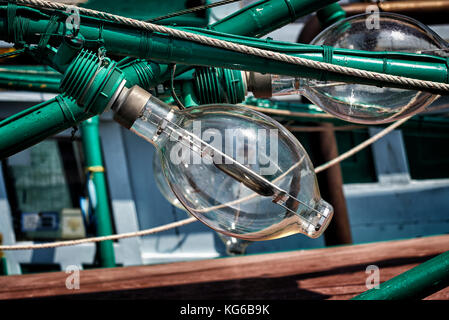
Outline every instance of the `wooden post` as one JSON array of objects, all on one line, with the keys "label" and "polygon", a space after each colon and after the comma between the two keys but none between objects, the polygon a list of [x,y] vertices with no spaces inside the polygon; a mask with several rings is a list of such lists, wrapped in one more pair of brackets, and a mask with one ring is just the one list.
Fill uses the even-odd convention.
[{"label": "wooden post", "polygon": [[[343,179],[340,165],[337,164],[322,172],[317,175],[320,190],[322,197],[334,207],[334,216],[330,224],[324,234],[326,246],[336,245],[352,244],[352,239],[345,197],[343,191]],[[316,150],[316,160],[319,164],[327,162],[335,158],[339,155],[337,145],[337,143],[332,123],[321,123],[320,127],[324,130],[319,133],[318,150]]]}]

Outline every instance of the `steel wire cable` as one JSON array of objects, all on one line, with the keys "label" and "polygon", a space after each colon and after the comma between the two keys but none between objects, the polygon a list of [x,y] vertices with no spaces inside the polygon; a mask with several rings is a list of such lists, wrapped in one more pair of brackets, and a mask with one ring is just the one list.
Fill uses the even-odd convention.
[{"label": "steel wire cable", "polygon": [[243,1],[241,0],[222,0],[224,1],[220,1],[213,3],[205,5],[198,6],[191,8],[175,12],[162,16],[145,20],[147,22],[154,22],[178,16],[196,12],[199,11],[209,9],[215,7],[226,5],[231,3]]}]

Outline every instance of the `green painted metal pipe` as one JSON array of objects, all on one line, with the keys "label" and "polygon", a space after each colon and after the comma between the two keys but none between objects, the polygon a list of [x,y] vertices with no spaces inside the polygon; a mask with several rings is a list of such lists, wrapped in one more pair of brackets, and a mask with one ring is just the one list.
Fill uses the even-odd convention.
[{"label": "green painted metal pipe", "polygon": [[[20,112],[0,122],[0,159],[7,157],[25,149],[55,134],[71,127],[75,127],[81,122],[103,112],[112,96],[116,91],[119,85],[123,80],[123,73],[111,62],[108,68],[103,68],[97,74],[95,60],[89,60],[93,55],[83,53],[73,66],[69,68],[64,78],[63,85],[65,89],[70,89],[72,96],[76,93],[81,96],[71,97],[64,94]],[[85,103],[81,105],[75,99],[82,98]],[[76,69],[83,66],[83,73]],[[83,63],[83,56],[88,63]],[[91,77],[95,78],[90,81]]]},{"label": "green painted metal pipe", "polygon": [[[86,170],[92,177],[95,187],[97,201],[97,205],[94,209],[96,220],[96,224],[97,236],[104,236],[112,234],[112,227],[107,188],[105,179],[99,130],[99,116],[94,117],[82,122],[80,126],[81,130],[82,143],[84,152]],[[115,267],[115,257],[112,239],[98,243],[99,251],[100,265],[103,267]]]},{"label": "green painted metal pipe", "polygon": [[124,73],[117,67],[115,62],[107,58],[103,62],[103,68],[97,68],[99,64],[99,58],[90,52],[81,51],[67,69],[61,82],[61,87],[66,93],[14,115],[0,122],[0,158],[8,157],[35,144],[52,135],[71,127],[75,127],[81,122],[101,113],[105,110],[121,84],[125,82]]},{"label": "green painted metal pipe", "polygon": [[[104,173],[98,124],[98,117],[90,118],[104,111],[118,88],[124,81],[124,73],[116,67],[116,63],[106,58],[103,62],[102,68],[98,68],[99,58],[89,52],[81,51],[71,64],[67,64],[67,69],[61,82],[61,88],[72,96],[59,95],[53,99],[24,111],[0,122],[0,157],[6,157],[39,142],[55,133],[76,125],[86,119],[81,125],[82,136],[85,159],[86,169],[94,183],[97,201],[94,210],[96,218],[96,229],[98,237],[112,234],[112,228],[106,183]],[[99,258],[101,267],[115,267],[115,261],[113,241],[106,241],[99,244]]]},{"label": "green painted metal pipe", "polygon": [[82,50],[68,67],[61,82],[61,89],[66,93],[14,115],[0,122],[0,158],[4,158],[23,150],[55,134],[71,127],[75,127],[81,122],[103,112],[107,107],[111,99],[117,91],[121,84],[125,82],[125,73],[117,67],[115,62],[105,57],[103,68],[97,69],[99,59],[92,53]]},{"label": "green painted metal pipe", "polygon": [[[37,106],[6,120],[3,127],[0,123],[0,135],[5,132],[2,136],[1,143],[15,143],[0,150],[13,153],[18,151],[42,140],[54,132],[66,128],[69,123],[75,126],[78,122],[103,111],[119,83],[123,82],[123,74],[112,61],[108,63],[109,68],[105,68],[103,72],[95,72],[98,58],[86,52],[81,52],[75,60],[68,67],[61,86],[70,90],[73,94],[74,98],[66,98],[59,96],[41,106]],[[96,218],[96,226],[97,236],[103,236],[112,234],[112,228],[106,183],[104,173],[100,141],[98,117],[94,117],[82,122],[81,127],[86,169],[94,184],[97,201],[94,210]],[[100,265],[104,267],[115,267],[115,255],[112,241],[105,241],[98,244]],[[85,105],[81,107],[75,102],[74,97],[84,101]],[[33,133],[29,138],[26,135],[31,126]],[[25,80],[32,74],[29,69],[26,73]],[[16,72],[15,76],[23,82],[23,78]],[[42,125],[40,119],[48,120]],[[7,132],[15,127],[17,131]],[[136,70],[135,66],[129,70]],[[61,116],[58,112],[62,112],[62,124]]]},{"label": "green painted metal pipe", "polygon": [[61,78],[61,74],[45,66],[40,66],[32,65],[26,66],[6,65],[0,67],[0,87],[15,90],[24,90],[46,92],[59,92],[59,85]]},{"label": "green painted metal pipe", "polygon": [[324,29],[338,21],[342,20],[346,18],[346,13],[338,3],[333,3],[317,11],[317,17],[319,21],[322,28]]},{"label": "green painted metal pipe", "polygon": [[234,13],[209,26],[209,29],[227,33],[256,37],[260,37],[288,24],[329,4],[337,2],[339,0],[323,0],[319,1],[315,0],[262,0],[245,7]]},{"label": "green painted metal pipe", "polygon": [[[327,0],[323,1],[309,0],[261,0],[243,8],[240,10],[208,26],[208,29],[231,34],[245,36],[261,37],[298,19],[332,2],[338,2],[335,0]],[[192,66],[178,65],[176,72],[177,75],[189,70]],[[168,80],[170,76],[170,72],[165,72],[160,75],[159,80],[161,82]]]},{"label": "green painted metal pipe", "polygon": [[191,107],[198,106],[197,97],[196,99],[193,83],[190,81],[184,81],[182,84],[182,91],[184,103],[185,108]]},{"label": "green painted metal pipe", "polygon": [[[165,62],[196,65],[205,65],[270,73],[340,81],[354,82],[382,86],[385,82],[377,81],[331,73],[327,73],[313,69],[265,59],[227,50],[211,47],[189,41],[174,39],[165,35],[154,33],[150,34],[134,29],[126,29],[113,24],[105,24],[97,19],[82,18],[83,23],[80,28],[80,33],[88,40],[85,45],[95,47],[100,27],[103,26],[102,36],[106,49],[111,53],[120,55],[137,57]],[[274,50],[319,61],[326,61],[330,59],[333,64],[340,65],[378,72],[446,83],[449,75],[446,60],[438,57],[405,53],[389,53],[369,52],[344,49],[333,49],[332,53],[319,46],[285,43],[272,41],[268,42],[259,39],[247,38],[216,33],[211,31],[200,31],[212,36],[236,42]],[[27,9],[18,11],[14,19],[24,26],[21,37],[30,43],[38,42],[40,37],[36,35],[44,33],[49,21],[41,18],[37,20],[24,17],[27,13]],[[0,30],[0,38],[7,38],[5,11],[1,9]],[[64,24],[61,20],[58,27],[58,32],[62,32]]]},{"label": "green painted metal pipe", "polygon": [[[34,65],[6,65],[0,67],[0,88],[16,90],[21,90],[45,92],[51,92],[56,93],[60,91],[60,83],[62,78],[61,74],[46,66]],[[127,86],[130,87],[137,85],[143,88],[148,89],[158,84],[158,80],[161,69],[158,64],[141,59],[131,59],[120,66],[127,80]]]},{"label": "green painted metal pipe", "polygon": [[[81,125],[82,136],[86,165],[87,168],[99,168],[103,166],[98,127],[98,117],[94,117],[92,120],[88,119],[96,114],[87,112],[76,103],[73,98],[60,95],[55,98],[26,110],[0,122],[0,158],[4,158],[35,144],[52,135],[76,125],[80,122],[86,120]],[[95,209],[97,224],[97,236],[113,234],[110,219],[110,212],[105,178],[103,172],[92,172],[97,198],[97,206]],[[115,267],[115,261],[112,241],[106,241],[99,244],[100,258],[100,264],[104,267]]]},{"label": "green painted metal pipe", "polygon": [[8,275],[8,271],[7,262],[5,257],[0,257],[0,275]]},{"label": "green painted metal pipe", "polygon": [[80,122],[89,118],[96,114],[84,112],[84,109],[77,105],[74,99],[63,95],[60,95],[54,98],[16,114],[0,122],[0,159],[10,156],[31,146],[41,141],[50,136],[76,125]]},{"label": "green painted metal pipe", "polygon": [[126,58],[118,63],[118,67],[122,70],[127,81],[126,86],[130,88],[135,85],[137,85],[146,90],[148,90],[160,83],[159,82],[160,74],[168,69],[168,65],[161,65],[142,59],[130,59]]},{"label": "green painted metal pipe", "polygon": [[[98,116],[92,119],[86,120],[94,114],[86,112],[71,98],[60,95],[48,101],[31,108],[0,122],[0,158],[4,158],[35,144],[50,136],[73,126],[81,121],[85,120],[81,125],[82,136],[86,165],[87,168],[98,168],[103,167],[98,126]],[[92,172],[97,198],[97,206],[95,210],[97,225],[97,235],[100,236],[113,234],[110,219],[110,213],[105,178],[103,172]],[[115,261],[112,241],[106,241],[99,244],[100,258],[100,264],[104,267],[115,267]]]},{"label": "green painted metal pipe", "polygon": [[423,298],[444,288],[449,285],[449,251],[431,259],[408,271],[381,284],[379,289],[374,288],[359,295],[353,298],[353,300],[389,300],[418,299]]}]

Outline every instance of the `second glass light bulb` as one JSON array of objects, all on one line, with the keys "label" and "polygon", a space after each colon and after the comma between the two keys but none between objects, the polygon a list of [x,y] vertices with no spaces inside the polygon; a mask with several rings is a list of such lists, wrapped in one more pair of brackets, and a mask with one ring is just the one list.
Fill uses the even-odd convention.
[{"label": "second glass light bulb", "polygon": [[[303,95],[319,107],[337,117],[350,122],[369,124],[389,123],[422,111],[440,96],[430,93],[396,88],[331,81],[320,81],[320,80],[278,75],[271,75],[271,93],[266,79],[249,76],[249,84],[261,91],[255,93],[256,97],[280,96],[289,95]],[[378,20],[378,28],[367,28],[367,22],[372,17],[368,14],[354,16],[336,23],[323,31],[311,43],[312,45],[355,50],[374,51],[391,51],[429,54],[441,56],[447,56],[447,43],[426,26],[411,18],[400,15],[388,13],[379,13]],[[259,86],[251,84],[251,79],[260,80]]]}]

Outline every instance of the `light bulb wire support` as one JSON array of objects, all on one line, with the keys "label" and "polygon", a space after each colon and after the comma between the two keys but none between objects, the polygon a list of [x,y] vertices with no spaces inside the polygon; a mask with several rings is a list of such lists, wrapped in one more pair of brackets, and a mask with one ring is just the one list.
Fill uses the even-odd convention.
[{"label": "light bulb wire support", "polygon": [[174,86],[174,81],[176,69],[176,64],[171,64],[170,66],[171,70],[170,77],[170,86],[171,94],[172,96],[179,108],[181,110],[185,109],[185,107],[183,103],[181,102],[176,93]]},{"label": "light bulb wire support", "polygon": [[[194,216],[189,218],[153,228],[132,232],[113,235],[94,237],[72,240],[61,241],[46,243],[10,245],[0,245],[0,251],[25,250],[43,249],[83,244],[88,243],[93,243],[110,240],[117,240],[148,235],[166,231],[176,228],[198,221]],[[326,163],[315,168],[315,173],[320,173],[348,158],[370,145],[379,140],[397,128],[411,118],[411,116],[409,116],[393,123],[375,135],[353,148],[342,154],[336,158]],[[292,170],[302,162],[304,158],[289,169]],[[288,169],[284,174],[289,173]],[[242,200],[244,198],[236,200]]]}]

